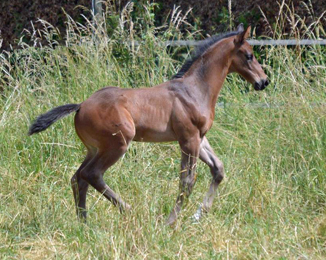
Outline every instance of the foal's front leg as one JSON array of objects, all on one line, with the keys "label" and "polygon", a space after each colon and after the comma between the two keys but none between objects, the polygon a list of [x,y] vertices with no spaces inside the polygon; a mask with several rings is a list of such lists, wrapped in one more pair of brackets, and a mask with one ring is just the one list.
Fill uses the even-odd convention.
[{"label": "foal's front leg", "polygon": [[184,200],[189,197],[193,189],[196,179],[196,163],[198,156],[199,152],[200,142],[199,138],[193,138],[193,139],[184,143],[180,143],[180,147],[182,152],[181,161],[180,183],[179,188],[179,194],[177,198],[176,203],[166,223],[167,225],[171,225],[176,221],[178,213],[179,213],[182,207]]},{"label": "foal's front leg", "polygon": [[206,137],[204,137],[200,146],[199,158],[206,164],[209,166],[212,175],[212,179],[208,192],[207,192],[203,202],[203,205],[199,207],[199,208],[194,216],[195,220],[199,220],[201,216],[202,210],[205,212],[208,212],[212,206],[214,198],[215,197],[218,186],[220,184],[224,177],[224,168],[223,164],[216,155],[210,145]]}]

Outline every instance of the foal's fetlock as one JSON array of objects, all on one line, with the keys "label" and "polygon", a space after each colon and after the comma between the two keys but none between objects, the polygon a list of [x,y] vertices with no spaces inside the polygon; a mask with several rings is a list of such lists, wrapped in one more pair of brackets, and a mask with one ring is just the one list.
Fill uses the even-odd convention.
[{"label": "foal's fetlock", "polygon": [[132,208],[129,204],[125,203],[123,205],[119,205],[120,214],[121,213],[128,213],[130,212]]},{"label": "foal's fetlock", "polygon": [[86,223],[87,216],[87,212],[86,210],[81,208],[77,208],[77,216],[78,220],[82,223]]}]

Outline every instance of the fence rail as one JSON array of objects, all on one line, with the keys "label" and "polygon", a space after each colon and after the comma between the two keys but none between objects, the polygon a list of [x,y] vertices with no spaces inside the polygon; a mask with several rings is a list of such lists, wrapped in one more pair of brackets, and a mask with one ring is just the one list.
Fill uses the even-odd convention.
[{"label": "fence rail", "polygon": [[[236,108],[261,109],[280,109],[282,108],[287,109],[292,107],[290,106],[289,106],[285,103],[267,103],[251,102],[239,104],[234,103],[230,103],[218,102],[217,104],[216,102],[215,110],[219,109]],[[324,102],[310,102],[312,103],[304,104],[298,104],[295,108],[295,109],[299,109],[299,108],[304,106],[307,108],[325,107],[326,109],[326,103]]]},{"label": "fence rail", "polygon": [[[326,45],[326,39],[317,40],[309,39],[300,39],[302,40],[296,39],[291,39],[289,40],[248,40],[248,41],[251,45],[258,46],[263,46],[267,45],[276,46],[288,46],[307,45]],[[202,41],[195,41],[189,40],[191,41],[183,40],[178,40],[176,41],[166,41],[164,44],[167,46],[195,46],[200,45]]]}]

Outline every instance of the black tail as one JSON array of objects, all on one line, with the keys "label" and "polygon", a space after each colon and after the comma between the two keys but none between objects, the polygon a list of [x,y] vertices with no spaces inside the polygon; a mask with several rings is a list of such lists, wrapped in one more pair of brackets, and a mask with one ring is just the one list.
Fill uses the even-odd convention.
[{"label": "black tail", "polygon": [[80,104],[65,104],[67,105],[60,106],[53,109],[39,116],[33,123],[30,127],[29,130],[28,135],[31,135],[35,133],[38,133],[45,130],[46,129],[55,122],[71,113],[79,110],[80,106]]}]

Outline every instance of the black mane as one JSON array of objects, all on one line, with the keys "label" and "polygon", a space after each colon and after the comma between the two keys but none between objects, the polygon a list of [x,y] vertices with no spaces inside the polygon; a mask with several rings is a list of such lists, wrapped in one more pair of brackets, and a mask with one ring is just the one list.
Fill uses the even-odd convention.
[{"label": "black mane", "polygon": [[191,58],[186,61],[178,72],[178,73],[173,76],[172,79],[181,78],[188,71],[195,61],[199,58],[213,45],[221,40],[238,34],[240,32],[238,31],[231,31],[233,32],[224,33],[219,35],[215,35],[202,41],[197,47],[194,53]]}]

